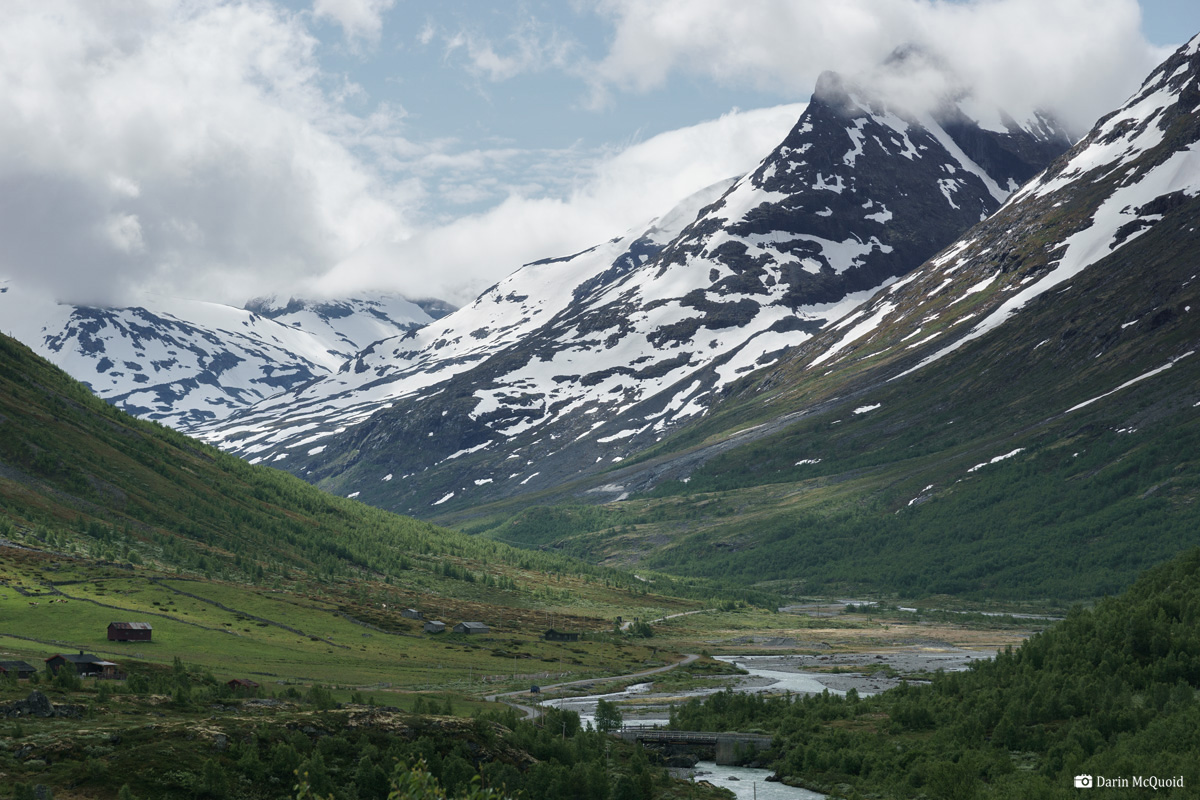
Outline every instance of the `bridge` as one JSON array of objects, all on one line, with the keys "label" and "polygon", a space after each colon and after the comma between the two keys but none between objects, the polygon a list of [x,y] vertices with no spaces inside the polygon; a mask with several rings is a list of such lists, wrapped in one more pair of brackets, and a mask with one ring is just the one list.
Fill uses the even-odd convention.
[{"label": "bridge", "polygon": [[627,741],[662,746],[674,746],[683,749],[712,749],[714,753],[714,761],[719,765],[732,765],[736,763],[740,754],[751,748],[757,751],[768,750],[774,737],[767,735],[726,732],[706,732],[669,730],[650,726],[625,726],[618,734]]}]

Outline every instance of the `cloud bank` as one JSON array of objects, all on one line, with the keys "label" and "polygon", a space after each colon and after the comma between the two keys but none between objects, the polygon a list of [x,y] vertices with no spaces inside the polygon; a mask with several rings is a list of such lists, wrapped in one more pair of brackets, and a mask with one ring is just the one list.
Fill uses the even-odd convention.
[{"label": "cloud bank", "polygon": [[383,26],[383,16],[394,4],[395,0],[314,0],[312,12],[315,19],[328,19],[341,26],[347,38],[352,40],[361,39],[375,41],[379,39]]},{"label": "cloud bank", "polygon": [[617,151],[593,156],[577,187],[562,197],[511,195],[493,209],[421,231],[402,241],[376,242],[351,254],[326,275],[308,284],[307,293],[322,295],[384,287],[415,297],[434,295],[462,304],[471,301],[481,290],[521,265],[541,258],[565,255],[585,249],[668,212],[678,201],[720,180],[742,174],[755,166],[786,134],[803,112],[803,103],[758,110],[732,112],[715,120],[660,135]]},{"label": "cloud bank", "polygon": [[[577,82],[580,101],[602,105],[627,93],[669,91],[676,80],[767,90],[789,105],[738,113],[622,147],[531,150],[516,142],[413,141],[401,105],[375,102],[353,80],[325,69],[314,31],[333,23],[352,57],[366,59],[388,49],[387,24],[411,8],[390,0],[317,0],[294,12],[268,0],[112,0],[23,0],[5,7],[5,41],[0,60],[0,275],[67,301],[120,304],[144,290],[239,303],[252,296],[390,289],[464,302],[524,262],[583,249],[662,213],[692,191],[749,169],[788,132],[821,69],[870,73],[899,45],[918,44],[986,98],[1018,113],[1033,105],[1057,111],[1077,132],[1123,100],[1162,55],[1142,39],[1134,0],[838,0],[599,0],[574,6],[586,22],[611,25],[612,35],[590,50],[561,29],[526,17],[500,48],[479,36],[450,37],[441,56],[461,59],[469,75],[499,84],[547,74]],[[489,208],[457,219],[430,218],[431,194],[445,198],[441,208]],[[436,32],[428,20],[416,39],[429,45]],[[905,90],[926,89],[924,75],[910,75]]]},{"label": "cloud bank", "polygon": [[[344,101],[357,95],[357,87],[322,71],[309,23],[314,16],[335,20],[348,38],[377,34],[387,2],[318,2],[310,12],[290,12],[265,2],[195,3],[167,0],[99,4],[48,0],[16,7],[6,18],[7,47],[0,52],[0,276],[72,303],[129,304],[146,290],[241,304],[251,296],[400,289],[414,296],[443,296],[461,303],[524,262],[589,246],[657,214],[704,185],[750,168],[798,117],[799,107],[740,113],[624,148],[532,152],[518,148],[456,150],[453,141],[412,142],[403,136],[403,110],[383,105],[355,114]],[[456,194],[464,204],[477,197],[497,204],[490,211],[438,224],[422,210],[430,187]]]},{"label": "cloud bank", "polygon": [[591,72],[594,103],[601,105],[616,91],[651,91],[678,75],[702,76],[725,85],[741,85],[807,97],[817,73],[829,69],[853,76],[870,75],[899,47],[917,46],[944,63],[962,83],[973,87],[978,98],[1022,114],[1035,108],[1051,110],[1075,131],[1086,131],[1097,117],[1121,103],[1166,53],[1148,44],[1140,32],[1140,8],[1135,0],[978,0],[972,3],[937,0],[747,0],[732,4],[722,0],[597,0],[596,9],[616,30],[610,47]]},{"label": "cloud bank", "polygon": [[363,120],[345,112],[323,87],[312,38],[297,17],[264,4],[204,4],[167,2],[76,3],[39,0],[5,9],[5,47],[0,49],[0,266],[0,273],[69,301],[115,302],[139,289],[168,287],[185,294],[238,296],[328,269],[340,256],[383,232],[404,233],[404,209],[420,199],[409,185],[388,185],[351,150],[382,120]]}]

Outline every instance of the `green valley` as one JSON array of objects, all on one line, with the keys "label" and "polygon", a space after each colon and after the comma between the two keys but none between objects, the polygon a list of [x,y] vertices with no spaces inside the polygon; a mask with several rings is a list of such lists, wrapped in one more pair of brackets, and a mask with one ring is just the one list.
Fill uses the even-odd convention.
[{"label": "green valley", "polygon": [[[606,798],[611,786],[634,787],[640,796],[676,797],[682,789],[634,747],[615,747],[568,715],[536,727],[485,696],[537,684],[613,676],[671,664],[680,657],[617,628],[621,619],[647,619],[704,607],[702,599],[736,589],[658,575],[646,580],[555,554],[522,551],[329,496],[288,475],[248,464],[114,409],[12,340],[0,336],[0,661],[36,665],[33,679],[0,679],[0,706],[13,722],[0,732],[0,792],[17,797],[291,797],[304,776],[318,796],[385,797],[393,784],[464,794],[473,776],[493,789],[564,798],[582,784]],[[123,680],[78,679],[65,668],[54,678],[44,668],[46,658],[78,652],[111,663]],[[110,642],[106,628],[113,621],[142,621],[152,628],[151,641]],[[460,621],[482,621],[490,628],[484,636],[450,631]],[[30,690],[45,691],[49,704],[22,711]],[[542,635],[550,628],[571,632],[578,641],[552,642]],[[427,620],[445,620],[446,633],[425,633]]]}]

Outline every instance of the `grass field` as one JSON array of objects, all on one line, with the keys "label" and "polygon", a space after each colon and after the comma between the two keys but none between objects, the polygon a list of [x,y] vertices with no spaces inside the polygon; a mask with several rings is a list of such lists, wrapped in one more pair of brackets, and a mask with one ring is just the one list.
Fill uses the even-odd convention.
[{"label": "grass field", "polygon": [[[266,684],[325,684],[389,694],[408,691],[450,691],[465,697],[552,678],[565,680],[631,671],[662,659],[638,640],[612,635],[609,619],[566,612],[558,606],[535,610],[484,604],[450,597],[432,597],[423,605],[431,618],[443,618],[450,626],[463,619],[486,621],[493,631],[484,636],[422,633],[422,622],[400,616],[405,604],[367,601],[335,595],[329,588],[320,596],[163,575],[149,571],[98,566],[28,551],[7,551],[13,554],[0,569],[0,648],[4,658],[25,659],[35,663],[56,653],[83,650],[125,665],[170,666],[176,658],[225,680],[241,676]],[[107,625],[114,621],[146,621],[153,625],[153,642],[119,643],[107,641]],[[588,634],[578,643],[548,643],[540,637],[550,624]],[[616,607],[593,603],[605,611],[657,613],[662,604],[640,609],[625,604]]]}]

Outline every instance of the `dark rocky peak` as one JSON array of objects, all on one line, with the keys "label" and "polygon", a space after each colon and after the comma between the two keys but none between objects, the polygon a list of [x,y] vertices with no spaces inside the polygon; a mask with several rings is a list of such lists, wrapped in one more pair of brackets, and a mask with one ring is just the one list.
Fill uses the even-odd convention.
[{"label": "dark rocky peak", "polygon": [[824,71],[819,76],[809,103],[816,103],[835,111],[839,111],[847,118],[857,116],[856,112],[861,110],[859,102],[852,97],[852,92],[862,97],[862,91],[853,92],[858,88],[839,73],[831,71]]},{"label": "dark rocky peak", "polygon": [[1010,192],[1042,171],[1048,163],[1068,149],[1072,143],[1070,137],[1058,122],[1046,112],[1036,112],[1029,118],[1019,123],[1003,110],[998,111],[993,121],[989,123],[969,117],[962,107],[973,98],[969,94],[944,102],[934,113],[934,118],[964,153]]},{"label": "dark rocky peak", "polygon": [[812,100],[817,110],[852,121],[865,115],[899,119],[911,126],[942,129],[967,158],[983,169],[1006,193],[1015,190],[1071,146],[1073,140],[1051,113],[1043,110],[1019,111],[1001,108],[978,95],[944,60],[915,44],[898,48],[876,70],[851,79],[830,71],[819,76]]},{"label": "dark rocky peak", "polygon": [[[712,276],[709,291],[718,295],[758,295],[797,311],[804,306],[831,303],[907,273],[971,226],[998,209],[1012,191],[1070,146],[1066,137],[1044,116],[1025,127],[999,110],[975,110],[962,92],[956,102],[943,101],[940,113],[907,110],[857,79],[827,71],[820,76],[808,107],[784,140],[750,174],[736,184],[663,252],[658,262],[659,272],[695,260]],[[897,57],[897,68],[925,67],[931,60],[914,52]]]}]

